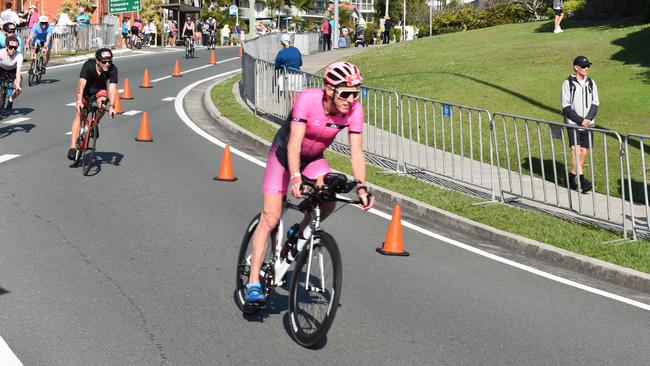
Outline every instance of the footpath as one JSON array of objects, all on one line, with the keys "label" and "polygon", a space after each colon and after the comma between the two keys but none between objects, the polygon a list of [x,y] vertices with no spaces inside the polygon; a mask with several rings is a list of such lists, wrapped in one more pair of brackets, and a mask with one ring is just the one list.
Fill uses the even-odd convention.
[{"label": "footpath", "polygon": [[[375,185],[370,186],[381,204],[390,207],[395,204],[400,204],[404,215],[423,223],[436,223],[463,235],[479,239],[520,255],[541,260],[552,265],[587,275],[594,278],[642,292],[650,294],[650,275],[593,258],[578,254],[524,237],[496,229],[467,219]],[[187,97],[186,102],[194,106],[203,105],[202,116],[196,116],[202,121],[201,126],[208,133],[222,137],[229,135],[238,141],[248,143],[251,152],[261,150],[265,152],[269,143],[245,130],[220,114],[212,102],[210,95],[213,86],[221,81],[205,83]],[[368,48],[348,48],[304,56],[302,70],[311,73],[316,73],[331,62],[359,53],[364,52]],[[233,88],[235,95],[242,107],[250,110],[249,106],[242,100],[237,92],[239,88]]]}]

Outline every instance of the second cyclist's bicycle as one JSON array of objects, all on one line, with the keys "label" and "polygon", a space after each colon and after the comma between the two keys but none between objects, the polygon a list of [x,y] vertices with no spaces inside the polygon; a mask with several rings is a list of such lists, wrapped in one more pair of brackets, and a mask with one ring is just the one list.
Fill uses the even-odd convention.
[{"label": "second cyclist's bicycle", "polygon": [[8,109],[8,105],[11,99],[10,99],[13,93],[14,87],[14,81],[9,77],[9,73],[2,73],[0,77],[0,117],[4,117]]},{"label": "second cyclist's bicycle", "polygon": [[98,135],[98,122],[96,118],[97,111],[104,111],[106,106],[105,102],[98,105],[94,96],[93,95],[82,111],[80,125],[80,132],[76,144],[76,152],[75,161],[76,165],[81,166],[83,175],[88,175],[95,155],[96,142]]},{"label": "second cyclist's bicycle", "polygon": [[210,31],[208,37],[207,47],[208,49],[212,49],[214,50],[216,46],[216,40],[215,33],[214,31]]},{"label": "second cyclist's bicycle", "polygon": [[185,56],[187,59],[195,57],[194,56],[195,51],[194,38],[192,37],[187,37],[186,35],[185,40]]},{"label": "second cyclist's bicycle", "polygon": [[41,82],[42,75],[45,73],[45,68],[43,65],[43,54],[42,47],[40,42],[36,42],[35,46],[34,57],[30,63],[30,67],[28,71],[28,85],[31,86],[35,85]]},{"label": "second cyclist's bicycle", "polygon": [[[334,238],[320,227],[322,203],[328,201],[342,202],[348,204],[361,204],[360,200],[353,200],[339,194],[351,191],[359,182],[355,180],[348,182],[346,175],[335,173],[328,173],[325,177],[323,186],[316,187],[315,182],[304,180],[303,185],[303,194],[306,198],[298,205],[285,200],[285,209],[278,226],[271,233],[270,242],[265,253],[260,273],[260,282],[267,298],[272,293],[274,288],[286,284],[285,276],[290,265],[294,265],[289,286],[289,314],[291,334],[298,344],[304,347],[314,347],[323,340],[332,324],[338,308],[342,281],[342,269],[340,251]],[[261,310],[259,306],[253,306],[245,302],[246,285],[250,276],[251,255],[253,235],[260,221],[260,214],[257,214],[248,226],[241,245],[237,263],[235,302],[244,313],[249,315]],[[297,210],[310,217],[311,237],[293,242],[283,240],[284,225],[283,220],[287,210]]]}]

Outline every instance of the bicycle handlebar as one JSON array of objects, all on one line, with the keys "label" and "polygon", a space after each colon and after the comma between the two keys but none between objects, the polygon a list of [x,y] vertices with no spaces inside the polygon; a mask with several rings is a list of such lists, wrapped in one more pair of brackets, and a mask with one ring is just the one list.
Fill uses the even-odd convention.
[{"label": "bicycle handlebar", "polygon": [[[334,201],[355,204],[360,204],[364,203],[360,199],[356,200],[351,199],[339,194],[347,193],[356,187],[360,182],[357,178],[349,182],[346,175],[338,173],[327,173],[324,178],[324,183],[321,187],[316,185],[316,180],[310,179],[303,176],[303,181],[300,187],[302,195],[307,197],[306,202]],[[368,198],[369,200],[372,196],[368,191]]]}]

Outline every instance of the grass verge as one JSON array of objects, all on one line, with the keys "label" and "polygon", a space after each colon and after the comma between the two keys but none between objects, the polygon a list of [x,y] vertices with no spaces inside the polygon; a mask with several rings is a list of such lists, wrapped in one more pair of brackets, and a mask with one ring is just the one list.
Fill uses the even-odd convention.
[{"label": "grass verge", "polygon": [[[603,244],[603,242],[620,238],[620,234],[610,231],[574,223],[541,213],[504,205],[472,206],[482,200],[461,193],[438,187],[411,177],[381,174],[385,170],[368,164],[367,180],[372,183],[413,198],[439,208],[504,231],[517,234],[567,250],[644,272],[650,273],[650,246],[646,241],[628,242],[617,244]],[[211,91],[212,100],[222,114],[240,126],[269,141],[273,139],[277,128],[265,123],[260,123],[260,119],[249,110],[238,103],[232,92],[233,85],[240,80],[240,76],[234,76],[215,86]],[[351,174],[349,158],[326,150],[326,156],[331,168]]]}]

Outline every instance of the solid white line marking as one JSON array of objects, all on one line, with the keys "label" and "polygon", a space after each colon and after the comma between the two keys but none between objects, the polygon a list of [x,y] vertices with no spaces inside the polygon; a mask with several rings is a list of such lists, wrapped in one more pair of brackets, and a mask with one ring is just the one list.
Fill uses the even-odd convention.
[{"label": "solid white line marking", "polygon": [[125,115],[132,116],[142,112],[143,111],[135,110],[129,110],[131,111],[124,112],[123,115]]},{"label": "solid white line marking", "polygon": [[65,135],[71,135],[72,133],[72,131],[68,131],[70,132],[65,133]]},{"label": "solid white line marking", "polygon": [[[182,75],[195,71],[209,67],[215,65],[209,64],[207,65],[206,65],[187,70],[183,72],[181,72],[181,76]],[[172,78],[172,75],[167,75],[150,81],[153,83]],[[219,64],[239,59],[239,57],[236,57],[228,59],[217,62],[217,64]]]},{"label": "solid white line marking", "polygon": [[31,118],[25,117],[17,117],[19,118],[14,118],[14,119],[3,122],[5,124],[13,124],[29,120]]},{"label": "solid white line marking", "polygon": [[[8,161],[12,159],[20,156],[21,155],[11,154],[3,154],[5,155],[0,155],[0,163],[2,163]],[[2,364],[1,362],[0,364]]]},{"label": "solid white line marking", "polygon": [[[402,220],[402,225],[433,238],[476,254],[496,261],[563,284],[595,294],[617,301],[645,310],[650,311],[650,305],[630,299],[566,279],[495,255],[433,232]],[[238,72],[242,69],[237,69],[232,71],[212,76],[195,82],[189,85],[180,91],[177,96],[174,104],[176,112],[184,123],[199,135],[218,146],[224,148],[226,144],[204,131],[193,122],[186,113],[183,107],[183,99],[189,91],[201,83],[236,72]],[[266,167],[266,163],[239,150],[230,145],[230,151],[235,154],[261,167]],[[390,221],[393,216],[375,209],[370,209],[369,212]]]},{"label": "solid white line marking", "polygon": [[76,102],[72,102],[67,104],[65,105],[67,106],[75,106]]},{"label": "solid white line marking", "polygon": [[160,100],[164,101],[171,101],[176,99],[176,97],[167,97]]},{"label": "solid white line marking", "polygon": [[7,366],[23,366],[23,364],[16,356],[11,350],[7,344],[1,336],[0,339],[0,365]]}]

